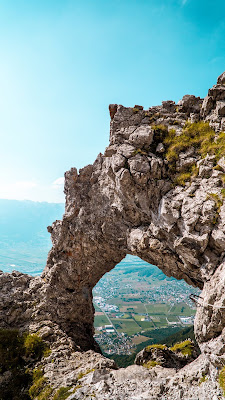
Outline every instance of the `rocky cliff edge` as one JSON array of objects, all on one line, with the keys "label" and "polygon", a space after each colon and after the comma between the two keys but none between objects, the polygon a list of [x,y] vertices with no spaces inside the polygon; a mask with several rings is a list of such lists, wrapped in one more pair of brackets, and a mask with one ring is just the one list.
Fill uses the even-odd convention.
[{"label": "rocky cliff edge", "polygon": [[[218,383],[219,374],[225,364],[225,203],[225,95],[225,73],[223,73],[204,99],[187,94],[176,104],[172,101],[165,101],[161,105],[144,110],[140,105],[129,108],[114,104],[109,106],[111,119],[110,128],[110,143],[103,154],[98,155],[93,165],[86,166],[78,172],[75,167],[65,173],[66,208],[62,221],[55,221],[48,229],[51,235],[53,246],[48,256],[47,264],[41,277],[33,277],[17,272],[0,274],[1,295],[0,300],[1,329],[7,330],[12,329],[39,335],[51,350],[48,354],[31,363],[33,369],[41,369],[42,388],[32,394],[34,399],[58,399],[57,395],[64,390],[68,399],[156,399],[202,399],[209,400],[222,398],[222,391]],[[125,369],[117,369],[114,362],[103,357],[93,337],[94,310],[92,300],[92,289],[105,273],[109,271],[127,255],[132,254],[158,266],[166,275],[185,280],[189,284],[202,289],[195,320],[195,335],[201,350],[200,356],[179,370],[156,365],[148,368],[135,364]],[[0,381],[0,389],[12,378],[9,371],[3,371]],[[42,393],[50,388],[46,398]]]}]

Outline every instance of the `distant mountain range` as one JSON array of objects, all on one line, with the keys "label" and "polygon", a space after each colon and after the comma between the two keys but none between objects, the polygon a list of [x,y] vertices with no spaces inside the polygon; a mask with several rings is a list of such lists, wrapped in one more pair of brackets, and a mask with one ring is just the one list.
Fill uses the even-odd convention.
[{"label": "distant mountain range", "polygon": [[[52,224],[57,219],[62,219],[65,205],[62,203],[54,203],[26,201],[10,200],[0,199],[0,271],[9,272],[16,270],[33,275],[41,274],[45,266],[48,252],[51,247],[50,235],[47,230],[47,226]],[[143,261],[137,257],[127,256],[118,266],[118,268],[126,269],[126,274],[131,274],[138,273],[139,276],[150,276],[155,277],[159,280],[168,279],[173,279],[165,276],[163,272],[156,267]]]},{"label": "distant mountain range", "polygon": [[37,202],[0,199],[0,269],[6,272],[10,272],[14,269],[27,273],[35,275],[40,274],[46,264],[47,254],[51,247],[50,235],[47,231],[47,226],[57,219],[61,219],[64,212],[64,204],[58,203]]}]

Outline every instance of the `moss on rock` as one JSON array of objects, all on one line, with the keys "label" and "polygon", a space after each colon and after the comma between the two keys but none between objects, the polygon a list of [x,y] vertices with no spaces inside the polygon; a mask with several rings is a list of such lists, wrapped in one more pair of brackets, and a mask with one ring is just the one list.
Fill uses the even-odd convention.
[{"label": "moss on rock", "polygon": [[143,364],[143,368],[144,367],[148,369],[152,368],[158,365],[162,365],[160,363],[154,360],[151,360]]},{"label": "moss on rock", "polygon": [[223,390],[224,396],[225,394],[225,367],[223,367],[220,372],[219,375],[219,384],[222,390]]},{"label": "moss on rock", "polygon": [[[0,400],[7,400],[11,399],[18,400],[28,400],[36,398],[39,400],[49,399],[49,388],[45,397],[35,397],[35,390],[38,391],[41,384],[44,384],[45,379],[41,370],[35,370],[31,372],[35,363],[41,359],[45,352],[50,350],[46,343],[37,335],[35,334],[22,333],[15,329],[0,329],[0,371],[3,375],[4,372],[9,372],[9,380],[5,379],[1,385],[0,392]],[[30,386],[31,392],[28,390]]]},{"label": "moss on rock", "polygon": [[180,353],[185,356],[191,357],[193,355],[194,345],[192,341],[190,340],[186,340],[180,343],[176,343],[173,347],[170,347],[170,350],[176,353]]},{"label": "moss on rock", "polygon": [[53,400],[65,400],[69,397],[71,393],[70,390],[71,392],[71,387],[62,387],[58,389],[53,398]]}]

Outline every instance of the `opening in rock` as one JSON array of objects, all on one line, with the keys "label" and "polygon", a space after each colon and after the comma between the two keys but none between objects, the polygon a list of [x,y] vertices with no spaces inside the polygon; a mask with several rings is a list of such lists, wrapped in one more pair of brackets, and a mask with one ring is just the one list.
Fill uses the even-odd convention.
[{"label": "opening in rock", "polygon": [[95,330],[95,339],[99,344],[104,355],[111,358],[115,359],[120,366],[125,366],[132,363],[137,353],[146,346],[151,344],[162,343],[171,346],[176,342],[189,338],[194,339],[193,324],[196,311],[196,307],[189,297],[192,294],[199,294],[199,290],[192,287],[182,280],[178,281],[177,279],[168,277],[157,267],[144,261],[136,256],[127,255],[116,267],[109,272],[105,274],[93,289],[93,299],[95,310],[95,318],[94,322]]}]

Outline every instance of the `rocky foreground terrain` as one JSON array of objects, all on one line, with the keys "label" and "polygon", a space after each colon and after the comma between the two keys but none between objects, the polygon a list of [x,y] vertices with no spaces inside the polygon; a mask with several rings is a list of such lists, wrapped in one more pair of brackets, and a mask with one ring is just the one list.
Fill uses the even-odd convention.
[{"label": "rocky foreground terrain", "polygon": [[[103,155],[99,153],[93,165],[89,165],[78,172],[75,167],[65,173],[66,208],[62,221],[56,221],[48,229],[51,234],[53,246],[49,254],[46,267],[41,277],[33,277],[17,272],[0,274],[1,295],[0,300],[0,340],[5,345],[0,346],[0,399],[55,399],[79,399],[120,400],[159,399],[170,400],[185,399],[214,400],[222,398],[225,379],[225,203],[225,73],[223,73],[204,99],[186,94],[176,105],[173,101],[165,101],[161,105],[145,110],[140,106],[126,108],[120,105],[110,105],[110,143]],[[113,361],[103,357],[93,337],[94,308],[92,302],[92,289],[105,273],[109,271],[127,255],[132,254],[158,266],[166,275],[185,280],[189,284],[202,289],[195,320],[195,335],[201,351],[200,355],[196,354],[190,342],[188,350],[161,348],[147,349],[136,357],[136,364],[119,370]]]}]

